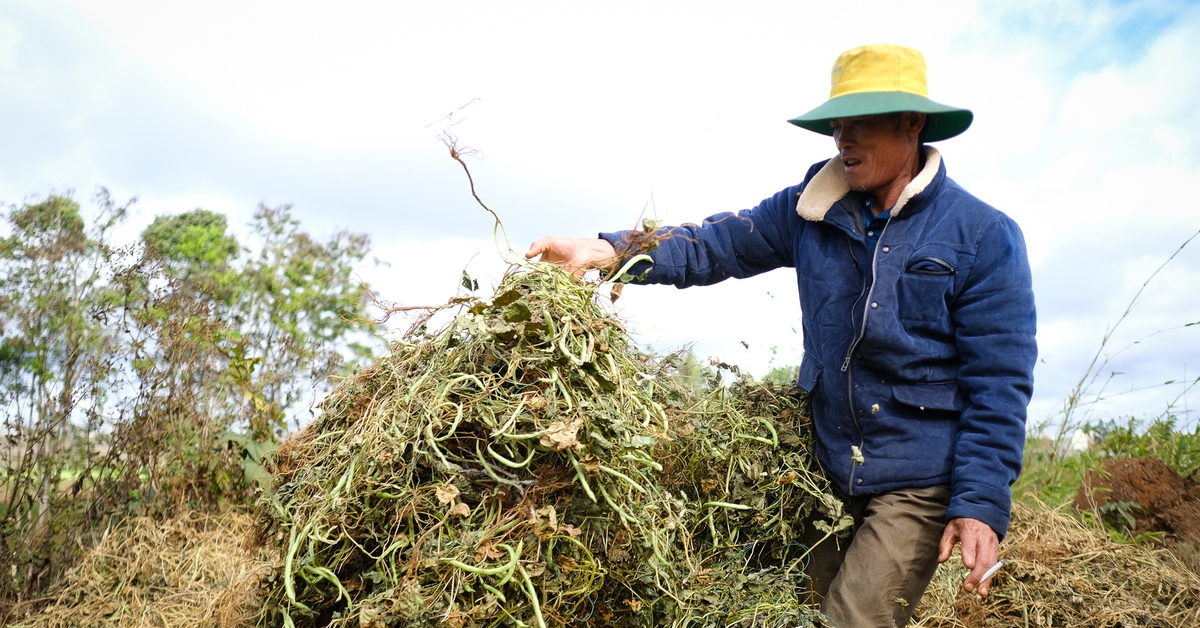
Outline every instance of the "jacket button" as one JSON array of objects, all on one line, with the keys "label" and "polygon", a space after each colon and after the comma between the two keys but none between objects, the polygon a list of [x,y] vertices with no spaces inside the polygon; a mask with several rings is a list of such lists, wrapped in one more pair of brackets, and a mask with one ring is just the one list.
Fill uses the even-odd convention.
[{"label": "jacket button", "polygon": [[890,248],[891,247],[885,246],[882,248],[882,252],[886,254],[887,253],[889,252]]},{"label": "jacket button", "polygon": [[870,304],[870,308],[874,310],[874,309],[878,309],[878,304],[877,302],[873,302]]},{"label": "jacket button", "polygon": [[858,416],[862,417],[863,416],[865,415],[865,411],[860,409],[859,411],[858,409]]},{"label": "jacket button", "polygon": [[863,479],[860,478],[856,479],[856,485],[862,485],[862,480]]}]

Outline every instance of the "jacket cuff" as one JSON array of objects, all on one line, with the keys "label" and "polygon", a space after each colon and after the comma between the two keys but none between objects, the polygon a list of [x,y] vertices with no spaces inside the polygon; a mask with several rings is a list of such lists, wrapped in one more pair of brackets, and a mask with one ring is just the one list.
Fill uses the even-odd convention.
[{"label": "jacket cuff", "polygon": [[1011,505],[1011,494],[1009,490],[972,482],[959,482],[954,485],[954,492],[946,514],[946,521],[958,518],[967,518],[979,520],[988,525],[997,535],[998,539],[1002,541],[1006,535],[1010,521]]},{"label": "jacket cuff", "polygon": [[[599,238],[608,241],[618,253],[630,250],[630,231],[620,231],[618,232],[602,232],[598,234]],[[627,271],[628,275],[635,278],[634,283],[653,283],[648,278],[654,264],[648,261],[640,261]],[[632,256],[622,253],[620,264],[623,265]]]}]

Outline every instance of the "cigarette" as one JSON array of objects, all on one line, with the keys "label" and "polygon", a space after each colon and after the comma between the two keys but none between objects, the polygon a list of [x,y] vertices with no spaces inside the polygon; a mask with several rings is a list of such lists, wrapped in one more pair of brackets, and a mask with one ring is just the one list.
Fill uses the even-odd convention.
[{"label": "cigarette", "polygon": [[980,584],[981,584],[987,581],[1004,566],[1008,563],[1004,560],[1000,560],[994,565],[984,573],[980,580]]}]

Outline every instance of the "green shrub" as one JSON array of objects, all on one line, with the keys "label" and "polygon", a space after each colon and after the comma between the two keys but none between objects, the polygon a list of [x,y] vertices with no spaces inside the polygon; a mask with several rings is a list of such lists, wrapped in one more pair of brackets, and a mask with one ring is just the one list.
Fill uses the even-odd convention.
[{"label": "green shrub", "polygon": [[111,236],[127,215],[103,190],[97,196],[98,210],[90,224],[72,197],[55,196],[7,209],[8,237],[0,238],[0,403],[4,410],[0,459],[0,620],[11,603],[37,597],[73,564],[75,556],[116,519],[132,514],[166,515],[180,508],[213,508],[250,501],[252,482],[265,480],[258,462],[276,437],[305,414],[301,404],[314,388],[366,351],[360,341],[372,324],[363,314],[370,293],[352,274],[369,249],[367,237],[342,231],[323,243],[302,231],[287,207],[260,207],[251,225],[255,249],[243,249],[226,230],[225,216],[203,210],[158,218],[142,235],[143,242],[118,245]]}]

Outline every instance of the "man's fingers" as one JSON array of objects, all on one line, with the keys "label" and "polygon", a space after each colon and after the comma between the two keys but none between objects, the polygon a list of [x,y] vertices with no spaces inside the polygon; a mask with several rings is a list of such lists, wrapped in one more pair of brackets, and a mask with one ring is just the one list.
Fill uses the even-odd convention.
[{"label": "man's fingers", "polygon": [[[978,534],[963,535],[962,550],[964,557],[964,565],[966,565],[966,556],[969,552],[972,558],[971,571],[964,584],[964,588],[968,591],[975,591],[981,596],[986,595],[990,586],[989,582],[981,582],[984,576],[997,562],[998,544],[993,536]],[[969,535],[970,541],[966,540]]]},{"label": "man's fingers", "polygon": [[968,591],[974,591],[979,584],[981,578],[986,569],[979,566],[973,569],[972,569],[964,583],[964,588]]},{"label": "man's fingers", "polygon": [[981,581],[987,573],[997,562],[995,549],[989,552],[986,548],[980,548],[977,553],[978,555],[976,565],[969,574],[964,583],[964,588],[968,591],[976,591],[979,596],[986,596],[990,587],[990,578],[986,581]]},{"label": "man's fingers", "polygon": [[539,256],[543,257],[542,261],[555,262],[557,258],[561,258],[561,253],[557,251],[557,242],[559,238],[552,236],[548,236],[539,239],[532,243],[529,250],[525,253],[525,257],[529,260]]},{"label": "man's fingers", "polygon": [[[984,577],[987,571],[991,570],[998,562],[998,539],[993,536],[989,535],[982,538],[979,543],[979,549],[977,553],[977,568],[983,568],[985,573],[980,575],[980,580]],[[986,596],[989,590],[991,579],[978,583],[977,593],[981,596]]]},{"label": "man's fingers", "polygon": [[986,572],[997,563],[999,539],[995,532],[986,524],[978,520],[967,518],[958,518],[950,521],[945,529],[939,548],[939,563],[947,560],[956,541],[961,544],[961,557],[964,566],[971,570],[964,583],[964,590],[975,591],[981,596],[987,595],[990,583],[981,581]]},{"label": "man's fingers", "polygon": [[581,276],[589,270],[596,268],[605,268],[620,260],[612,244],[600,238],[569,238],[549,236],[533,242],[525,255],[528,260],[538,257],[540,261],[555,264],[572,273]]},{"label": "man's fingers", "polygon": [[957,531],[957,526],[950,524],[945,529],[939,547],[938,563],[943,563],[949,559],[958,536]]},{"label": "man's fingers", "polygon": [[961,553],[964,566],[972,569],[964,583],[964,588],[968,591],[974,591],[979,583],[983,574],[991,565],[982,565],[984,561],[980,560],[978,543],[980,539],[969,526],[964,526],[961,541]]},{"label": "man's fingers", "polygon": [[962,562],[965,567],[973,569],[972,574],[977,567],[977,537],[969,527],[964,526],[960,533],[961,552]]}]

